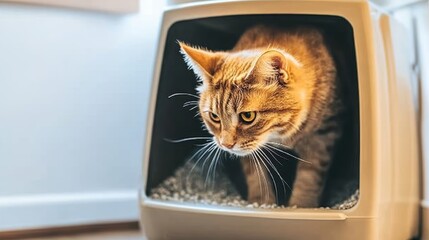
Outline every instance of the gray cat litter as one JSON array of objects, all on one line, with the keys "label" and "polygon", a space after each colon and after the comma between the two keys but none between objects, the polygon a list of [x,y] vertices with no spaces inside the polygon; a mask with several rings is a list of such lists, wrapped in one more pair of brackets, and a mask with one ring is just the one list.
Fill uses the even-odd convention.
[{"label": "gray cat litter", "polygon": [[[180,202],[219,206],[272,209],[294,208],[296,207],[287,207],[282,205],[272,204],[265,204],[251,203],[243,199],[234,188],[233,185],[225,175],[219,172],[215,173],[214,181],[211,181],[213,176],[207,178],[207,174],[203,174],[201,170],[191,164],[186,164],[175,171],[173,176],[170,177],[165,180],[157,187],[151,191],[150,197],[157,200]],[[356,190],[351,196],[342,202],[338,203],[327,209],[331,209],[342,210],[351,208],[357,203],[359,195],[359,190]]]}]

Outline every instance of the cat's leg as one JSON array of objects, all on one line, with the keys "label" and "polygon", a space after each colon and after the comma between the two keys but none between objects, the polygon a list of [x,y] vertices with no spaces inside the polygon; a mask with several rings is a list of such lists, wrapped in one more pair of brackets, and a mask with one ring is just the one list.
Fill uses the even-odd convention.
[{"label": "cat's leg", "polygon": [[247,200],[251,203],[256,202],[260,204],[269,204],[276,203],[276,197],[274,193],[272,182],[264,166],[259,162],[255,160],[250,157],[241,157],[241,163],[244,175],[246,179],[247,187]]},{"label": "cat's leg", "polygon": [[293,185],[293,190],[289,202],[289,206],[308,207],[318,207],[320,202],[326,180],[326,178],[332,159],[332,148],[334,143],[338,136],[338,133],[334,132],[322,134],[317,134],[307,137],[296,144],[294,150],[297,152],[301,159],[306,160],[298,163],[295,181]]}]

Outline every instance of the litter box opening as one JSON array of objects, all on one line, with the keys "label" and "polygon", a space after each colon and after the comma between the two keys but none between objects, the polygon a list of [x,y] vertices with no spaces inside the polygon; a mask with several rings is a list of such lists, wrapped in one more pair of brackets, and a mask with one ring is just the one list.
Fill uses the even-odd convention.
[{"label": "litter box opening", "polygon": [[[322,206],[331,206],[348,196],[352,196],[359,188],[360,163],[359,110],[359,99],[357,69],[353,30],[348,21],[341,17],[321,15],[309,15],[272,14],[268,15],[240,15],[204,18],[176,22],[169,27],[164,48],[156,102],[150,148],[149,161],[146,177],[146,195],[149,196],[153,190],[182,167],[189,158],[199,147],[195,145],[205,141],[189,141],[174,143],[168,140],[174,140],[192,137],[207,137],[211,136],[202,128],[201,120],[196,116],[197,110],[189,111],[190,107],[183,107],[185,102],[198,100],[191,96],[170,96],[176,93],[185,93],[196,94],[196,78],[193,72],[189,70],[182,58],[177,40],[214,50],[230,50],[244,31],[250,27],[259,24],[281,28],[288,28],[300,26],[311,26],[321,29],[324,33],[329,48],[334,57],[342,84],[347,110],[343,136],[339,143],[340,144],[333,160],[322,199]],[[240,176],[240,168],[232,161],[226,164],[225,170],[230,176]],[[244,195],[247,191],[244,183],[238,178],[232,181],[238,192]],[[292,163],[288,170],[295,170]],[[287,176],[293,180],[293,172]]]}]

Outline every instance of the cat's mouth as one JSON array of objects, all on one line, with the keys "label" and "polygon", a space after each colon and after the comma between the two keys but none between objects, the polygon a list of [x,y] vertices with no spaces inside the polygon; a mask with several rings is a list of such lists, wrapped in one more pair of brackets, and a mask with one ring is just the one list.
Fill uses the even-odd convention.
[{"label": "cat's mouth", "polygon": [[251,155],[254,151],[254,149],[253,149],[248,146],[244,149],[239,146],[239,144],[235,144],[237,145],[231,147],[227,147],[221,144],[218,140],[219,139],[215,139],[215,141],[217,144],[218,148],[219,148],[224,151],[234,155],[242,157],[244,156]]},{"label": "cat's mouth", "polygon": [[240,156],[244,156],[248,155],[252,153],[252,151],[248,150],[238,150],[230,149],[222,148],[223,150],[235,155]]},{"label": "cat's mouth", "polygon": [[237,147],[229,148],[227,148],[219,144],[218,143],[218,147],[224,151],[237,156],[244,156],[249,155],[254,151],[250,150],[242,149]]}]

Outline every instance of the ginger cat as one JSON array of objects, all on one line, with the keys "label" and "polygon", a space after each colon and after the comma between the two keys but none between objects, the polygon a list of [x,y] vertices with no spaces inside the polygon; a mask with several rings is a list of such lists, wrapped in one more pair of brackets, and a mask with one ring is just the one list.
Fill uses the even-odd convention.
[{"label": "ginger cat", "polygon": [[294,150],[298,155],[298,163],[296,177],[289,202],[289,206],[308,207],[318,207],[336,142],[341,135],[341,114],[342,103],[337,85],[337,73],[335,64],[322,35],[317,29],[303,27],[290,30],[284,30],[260,26],[256,26],[247,30],[241,37],[232,50],[215,52],[187,45],[179,42],[184,59],[200,80],[197,89],[199,96],[199,111],[203,121],[218,147],[227,152],[240,157],[248,188],[248,202],[271,203],[276,202],[275,189],[272,179],[272,174],[281,174],[267,171],[272,164],[264,150],[271,152],[289,148]]}]

